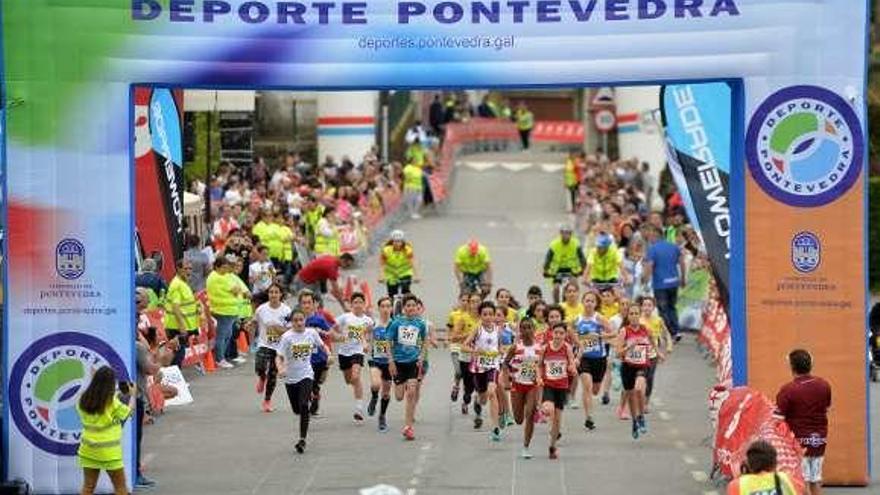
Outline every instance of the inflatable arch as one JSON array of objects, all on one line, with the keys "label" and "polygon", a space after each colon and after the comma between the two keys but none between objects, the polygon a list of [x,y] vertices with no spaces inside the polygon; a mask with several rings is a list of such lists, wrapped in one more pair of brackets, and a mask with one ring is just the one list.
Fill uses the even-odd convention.
[{"label": "inflatable arch", "polygon": [[789,377],[783,357],[793,347],[804,346],[815,354],[818,374],[829,378],[836,391],[826,471],[830,483],[866,484],[869,476],[869,427],[865,354],[866,264],[866,76],[867,2],[856,0],[377,0],[92,0],[88,1],[10,0],[2,1],[4,192],[8,233],[5,286],[3,476],[29,480],[39,492],[76,492],[80,476],[73,456],[78,432],[71,400],[93,366],[105,363],[133,372],[133,242],[134,84],[163,88],[197,87],[216,88],[339,89],[575,86],[721,80],[732,83],[735,109],[731,140],[731,310],[735,380],[772,393]]}]

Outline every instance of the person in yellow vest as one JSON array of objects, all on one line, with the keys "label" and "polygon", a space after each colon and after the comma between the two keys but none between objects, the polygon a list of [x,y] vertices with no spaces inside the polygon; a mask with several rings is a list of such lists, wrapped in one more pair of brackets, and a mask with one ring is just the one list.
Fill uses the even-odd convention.
[{"label": "person in yellow vest", "polygon": [[267,217],[267,225],[263,231],[263,236],[260,241],[267,247],[270,258],[277,271],[282,268],[283,236],[282,221],[279,214],[269,214]]},{"label": "person in yellow vest", "polygon": [[413,248],[411,244],[406,241],[404,232],[400,230],[393,230],[390,235],[389,240],[382,249],[380,256],[381,273],[379,283],[386,284],[388,297],[393,297],[398,294],[411,294],[410,288],[411,284],[418,281],[415,265]]},{"label": "person in yellow vest", "polygon": [[491,291],[492,283],[492,272],[491,259],[487,248],[476,240],[472,240],[466,244],[459,247],[456,251],[454,259],[454,273],[461,292],[476,292],[478,289],[484,298]]},{"label": "person in yellow vest", "polygon": [[553,302],[558,304],[560,296],[560,287],[565,278],[577,279],[582,273],[586,263],[583,251],[578,240],[572,237],[573,230],[570,226],[564,225],[560,227],[560,235],[551,242],[545,257],[543,268],[543,274],[545,278],[550,279],[553,289]]},{"label": "person in yellow vest", "polygon": [[261,243],[265,245],[266,241],[264,238],[267,234],[270,224],[267,220],[269,216],[269,213],[265,211],[260,211],[257,215],[257,222],[253,226],[251,230],[251,234],[257,237]]},{"label": "person in yellow vest", "polygon": [[403,168],[403,176],[404,202],[405,210],[409,215],[411,219],[417,219],[422,218],[418,211],[422,202],[424,189],[424,173],[422,168],[412,163],[408,163]]},{"label": "person in yellow vest", "polygon": [[284,277],[284,282],[285,286],[289,285],[291,281],[293,273],[294,247],[295,233],[294,229],[296,228],[295,221],[291,218],[284,218],[284,222],[280,225],[281,243],[282,241],[281,254],[281,268],[280,272]]},{"label": "person in yellow vest", "polygon": [[777,470],[777,453],[773,445],[766,441],[760,440],[750,444],[746,454],[746,462],[742,465],[743,474],[728,484],[727,495],[798,495],[799,493],[788,474]]},{"label": "person in yellow vest", "polygon": [[235,345],[233,338],[234,327],[240,313],[239,298],[242,292],[241,288],[236,280],[237,276],[233,273],[234,267],[234,257],[222,256],[216,259],[214,269],[208,277],[206,283],[209,306],[212,317],[216,320],[216,338],[214,350],[214,358],[218,361],[217,366],[224,369],[229,369],[235,366],[226,359],[229,345]]},{"label": "person in yellow vest", "polygon": [[[306,244],[309,249],[314,249],[315,239],[316,241],[315,233],[317,225],[325,213],[325,207],[317,201],[315,197],[311,194],[306,196],[303,205],[303,214],[306,238]],[[303,260],[302,263],[305,264],[308,260]]]},{"label": "person in yellow vest", "polygon": [[134,383],[128,385],[127,405],[117,397],[117,381],[115,371],[108,366],[102,366],[93,375],[90,383],[77,402],[76,408],[83,428],[77,453],[79,463],[83,470],[83,482],[80,494],[90,495],[94,493],[102,470],[106,471],[112,483],[115,495],[127,495],[126,477],[123,462],[122,425],[134,412],[137,387]]},{"label": "person in yellow vest", "polygon": [[246,360],[245,356],[238,352],[237,341],[241,332],[246,332],[250,338],[248,340],[250,343],[255,342],[250,332],[250,321],[253,314],[252,295],[246,283],[242,279],[239,274],[243,272],[243,260],[240,258],[236,258],[232,274],[238,289],[237,302],[238,314],[238,318],[234,327],[230,346],[227,351],[227,360],[231,360],[234,364],[244,364]]},{"label": "person in yellow vest", "polygon": [[187,259],[182,259],[177,262],[177,271],[170,284],[164,302],[164,325],[168,339],[178,339],[178,347],[175,352],[171,365],[182,366],[190,336],[198,336],[199,326],[199,318],[201,311],[200,305],[187,281],[192,268],[191,264]]},{"label": "person in yellow vest", "polygon": [[576,201],[578,190],[577,163],[579,152],[572,150],[566,160],[564,168],[564,185],[569,193],[570,207],[570,211],[574,212],[576,208]]},{"label": "person in yellow vest", "polygon": [[413,142],[406,148],[405,157],[406,161],[422,169],[427,163],[427,151],[424,147],[419,138],[415,138]]},{"label": "person in yellow vest", "polygon": [[336,224],[335,207],[329,206],[324,211],[324,215],[317,223],[315,229],[315,235],[314,252],[315,256],[328,255],[338,257],[340,254],[340,244],[339,235]]},{"label": "person in yellow vest", "polygon": [[522,148],[525,150],[530,148],[530,138],[531,132],[534,126],[534,115],[527,107],[524,101],[520,101],[514,115],[516,124],[521,140]]},{"label": "person in yellow vest", "polygon": [[509,99],[505,98],[502,101],[500,109],[500,113],[499,117],[503,120],[508,121],[514,121],[514,114]]},{"label": "person in yellow vest", "polygon": [[596,246],[591,250],[587,256],[587,261],[585,270],[587,281],[598,286],[617,284],[620,280],[622,274],[626,274],[622,270],[623,258],[612,236],[606,232],[601,232],[596,239]]}]

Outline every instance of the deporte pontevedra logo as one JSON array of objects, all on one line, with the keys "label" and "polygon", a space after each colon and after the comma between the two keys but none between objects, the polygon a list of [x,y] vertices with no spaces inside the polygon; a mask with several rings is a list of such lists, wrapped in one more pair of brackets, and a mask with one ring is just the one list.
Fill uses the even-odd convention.
[{"label": "deporte pontevedra logo", "polygon": [[834,92],[816,86],[795,86],[782,89],[773,94],[759,106],[750,122],[746,138],[746,153],[751,174],[763,190],[778,201],[797,207],[814,207],[827,204],[837,199],[850,189],[860,175],[864,153],[864,138],[859,120],[850,104]]},{"label": "deporte pontevedra logo", "polygon": [[16,360],[10,375],[8,399],[12,418],[19,431],[36,447],[55,455],[70,456],[76,455],[82,428],[76,408],[77,401],[97,369],[105,365],[113,366],[119,380],[128,381],[128,375],[123,362],[111,346],[96,337],[78,332],[63,332],[49,335],[34,342]]}]

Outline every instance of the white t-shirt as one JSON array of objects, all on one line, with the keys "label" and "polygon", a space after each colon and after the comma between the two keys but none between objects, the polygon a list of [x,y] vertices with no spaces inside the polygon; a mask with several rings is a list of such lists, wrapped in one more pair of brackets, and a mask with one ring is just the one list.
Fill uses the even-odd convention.
[{"label": "white t-shirt", "polygon": [[336,346],[338,355],[343,356],[351,356],[364,353],[364,342],[367,337],[371,333],[374,326],[374,322],[372,318],[365,315],[357,316],[349,312],[342,315],[337,318],[337,325],[345,340]]},{"label": "white t-shirt", "polygon": [[499,330],[489,330],[481,327],[478,331],[477,337],[474,340],[473,347],[476,352],[477,365],[477,369],[480,373],[492,370],[497,370],[499,366],[500,355],[499,350]]},{"label": "white t-shirt", "polygon": [[258,346],[275,350],[283,334],[289,327],[287,319],[291,313],[291,308],[282,302],[278,308],[271,308],[269,301],[258,307],[254,314],[254,318],[258,325]]},{"label": "white t-shirt", "polygon": [[302,333],[289,330],[283,335],[277,349],[280,355],[284,356],[287,365],[285,383],[294,384],[306,379],[314,379],[314,373],[311,364],[311,356],[313,351],[323,345],[320,337],[314,329],[306,328]]},{"label": "white t-shirt", "polygon": [[272,270],[273,264],[268,260],[266,261],[254,261],[249,267],[249,277],[255,280],[253,284],[253,293],[261,293],[266,291],[272,285]]}]

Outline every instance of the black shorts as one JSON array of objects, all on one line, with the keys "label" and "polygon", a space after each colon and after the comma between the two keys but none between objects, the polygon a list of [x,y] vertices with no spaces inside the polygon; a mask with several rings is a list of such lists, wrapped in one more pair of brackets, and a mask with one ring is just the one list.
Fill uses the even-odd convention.
[{"label": "black shorts", "polygon": [[350,356],[338,355],[339,366],[340,370],[345,371],[352,368],[356,364],[362,367],[364,362],[364,358],[363,354],[355,354]]},{"label": "black shorts", "polygon": [[397,374],[394,378],[395,384],[400,385],[404,384],[410,380],[417,380],[419,377],[419,369],[418,362],[414,361],[415,362],[395,362]]},{"label": "black shorts", "polygon": [[319,362],[312,362],[311,365],[314,375],[314,382],[318,384],[322,384],[326,378],[326,372],[329,367],[327,361],[321,361]]},{"label": "black shorts", "polygon": [[255,358],[255,370],[256,374],[261,376],[269,374],[276,369],[275,360],[277,354],[275,350],[265,347],[258,347]]},{"label": "black shorts", "polygon": [[563,410],[567,399],[567,390],[544,387],[542,395],[542,402],[552,402],[556,410]]},{"label": "black shorts", "polygon": [[647,368],[634,366],[626,363],[622,363],[620,369],[621,380],[624,390],[629,391],[634,390],[636,381],[639,376],[646,377]]},{"label": "black shorts", "polygon": [[582,356],[579,363],[578,369],[578,373],[581,374],[589,373],[592,379],[594,384],[598,384],[603,380],[607,367],[607,358],[593,358]]},{"label": "black shorts", "polygon": [[473,378],[476,392],[481,394],[487,392],[489,383],[495,383],[497,379],[498,370],[491,369],[487,371],[473,374]]},{"label": "black shorts", "polygon": [[383,381],[392,381],[392,377],[389,370],[388,363],[380,363],[370,359],[369,364],[370,368],[374,368],[379,369],[381,373],[381,377]]}]

